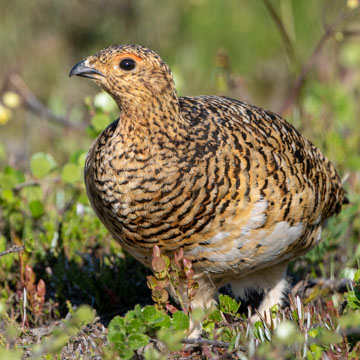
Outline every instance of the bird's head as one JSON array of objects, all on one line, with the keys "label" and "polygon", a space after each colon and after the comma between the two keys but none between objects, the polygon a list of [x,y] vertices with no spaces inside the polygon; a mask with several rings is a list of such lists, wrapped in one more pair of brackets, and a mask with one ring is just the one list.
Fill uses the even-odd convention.
[{"label": "bird's head", "polygon": [[131,104],[133,105],[156,99],[166,98],[167,96],[176,97],[175,87],[172,74],[169,68],[155,52],[147,48],[137,45],[118,45],[109,47],[100,51],[94,55],[88,57],[76,64],[72,69],[69,76],[75,75],[89,78],[93,80],[113,97],[120,107],[123,108]]}]

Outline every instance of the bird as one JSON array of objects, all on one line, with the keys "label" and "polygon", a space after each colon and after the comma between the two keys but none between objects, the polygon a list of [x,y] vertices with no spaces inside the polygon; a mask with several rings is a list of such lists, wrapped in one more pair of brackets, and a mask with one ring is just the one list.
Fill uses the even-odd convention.
[{"label": "bird", "polygon": [[180,249],[191,262],[196,275],[198,288],[191,302],[191,308],[208,308],[212,306],[221,287],[230,285],[233,296],[245,300],[251,290],[264,294],[257,312],[265,315],[273,305],[283,303],[285,294],[289,287],[286,272],[289,261],[307,252],[320,241],[322,228],[329,217],[339,213],[346,199],[340,178],[332,163],[288,122],[274,113],[238,100],[220,96],[178,96],[171,70],[156,52],[139,45],[113,45],[78,62],[71,70],[69,75],[89,78],[111,95],[119,107],[120,117],[106,127],[93,143],[86,157],[84,177],[88,196],[95,213],[124,250],[147,267],[151,267],[152,249],[156,245],[169,256]]}]

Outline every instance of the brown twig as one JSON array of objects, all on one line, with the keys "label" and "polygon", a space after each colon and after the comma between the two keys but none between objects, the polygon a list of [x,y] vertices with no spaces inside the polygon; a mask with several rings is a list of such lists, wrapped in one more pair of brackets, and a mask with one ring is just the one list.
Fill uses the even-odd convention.
[{"label": "brown twig", "polygon": [[85,130],[85,125],[81,123],[74,123],[70,121],[66,117],[56,114],[39,101],[37,97],[33,94],[19,75],[15,74],[10,76],[9,82],[14,89],[22,99],[23,103],[28,109],[41,117],[45,118],[54,124],[79,130]]},{"label": "brown twig", "polygon": [[24,182],[16,185],[13,187],[13,191],[17,192],[27,187],[38,186],[40,186],[40,182],[38,181],[27,181],[29,182]]},{"label": "brown twig", "polygon": [[18,192],[25,188],[35,186],[41,186],[45,183],[58,183],[61,179],[60,175],[55,177],[38,180],[33,180],[17,184],[12,189],[13,191]]},{"label": "brown twig", "polygon": [[7,254],[19,252],[23,250],[24,250],[24,246],[19,246],[13,245],[13,246],[6,250],[2,252],[0,252],[0,257],[7,255]]},{"label": "brown twig", "polygon": [[[184,338],[182,341],[182,343],[186,344],[195,345],[201,346],[206,345],[224,348],[228,348],[230,344],[226,342],[214,340],[210,340],[203,338],[189,339],[191,338]],[[246,351],[246,348],[241,346],[240,345],[237,349],[244,352]]]},{"label": "brown twig", "polygon": [[273,6],[269,0],[263,0],[264,3],[268,11],[279,31],[281,37],[282,37],[284,44],[286,50],[290,59],[290,61],[296,64],[297,63],[297,59],[292,43],[283,23],[280,17]]},{"label": "brown twig", "polygon": [[210,340],[203,338],[194,338],[196,339],[188,338],[184,338],[181,343],[193,345],[197,345],[201,346],[204,345],[208,345],[218,347],[227,348],[229,347],[229,343],[215,340]]},{"label": "brown twig", "polygon": [[350,30],[342,31],[341,33],[344,37],[355,36],[359,36],[360,34],[360,29],[358,30]]}]

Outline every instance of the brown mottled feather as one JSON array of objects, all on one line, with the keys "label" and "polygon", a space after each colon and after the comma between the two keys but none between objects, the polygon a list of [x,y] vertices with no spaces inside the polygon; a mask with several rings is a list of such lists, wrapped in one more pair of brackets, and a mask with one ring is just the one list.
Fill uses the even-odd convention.
[{"label": "brown mottled feather", "polygon": [[[288,260],[307,251],[319,241],[322,223],[330,216],[340,211],[345,196],[339,177],[333,166],[312,143],[299,134],[296,129],[276,114],[236,100],[214,96],[177,97],[171,73],[166,64],[151,50],[135,45],[110,47],[86,59],[86,65],[101,72],[103,76],[94,75],[94,80],[114,97],[121,110],[120,118],[105,129],[92,145],[86,160],[85,179],[89,198],[96,213],[114,237],[131,254],[146,266],[150,264],[152,248],[156,243],[167,254],[182,247],[186,256],[193,261],[194,268],[203,275],[204,289],[212,286],[216,288],[230,281],[278,264],[286,264]],[[136,60],[136,68],[128,73],[118,67],[119,60],[127,57]],[[199,303],[208,303],[205,294]]]}]

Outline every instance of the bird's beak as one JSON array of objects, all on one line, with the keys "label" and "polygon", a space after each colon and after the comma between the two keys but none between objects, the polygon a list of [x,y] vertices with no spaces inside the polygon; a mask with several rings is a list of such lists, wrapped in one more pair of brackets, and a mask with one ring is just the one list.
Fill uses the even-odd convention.
[{"label": "bird's beak", "polygon": [[87,60],[82,60],[76,64],[71,70],[69,74],[69,77],[74,76],[80,76],[94,79],[98,78],[97,77],[93,75],[100,75],[98,76],[104,77],[104,75],[98,70],[87,65],[86,64]]}]

